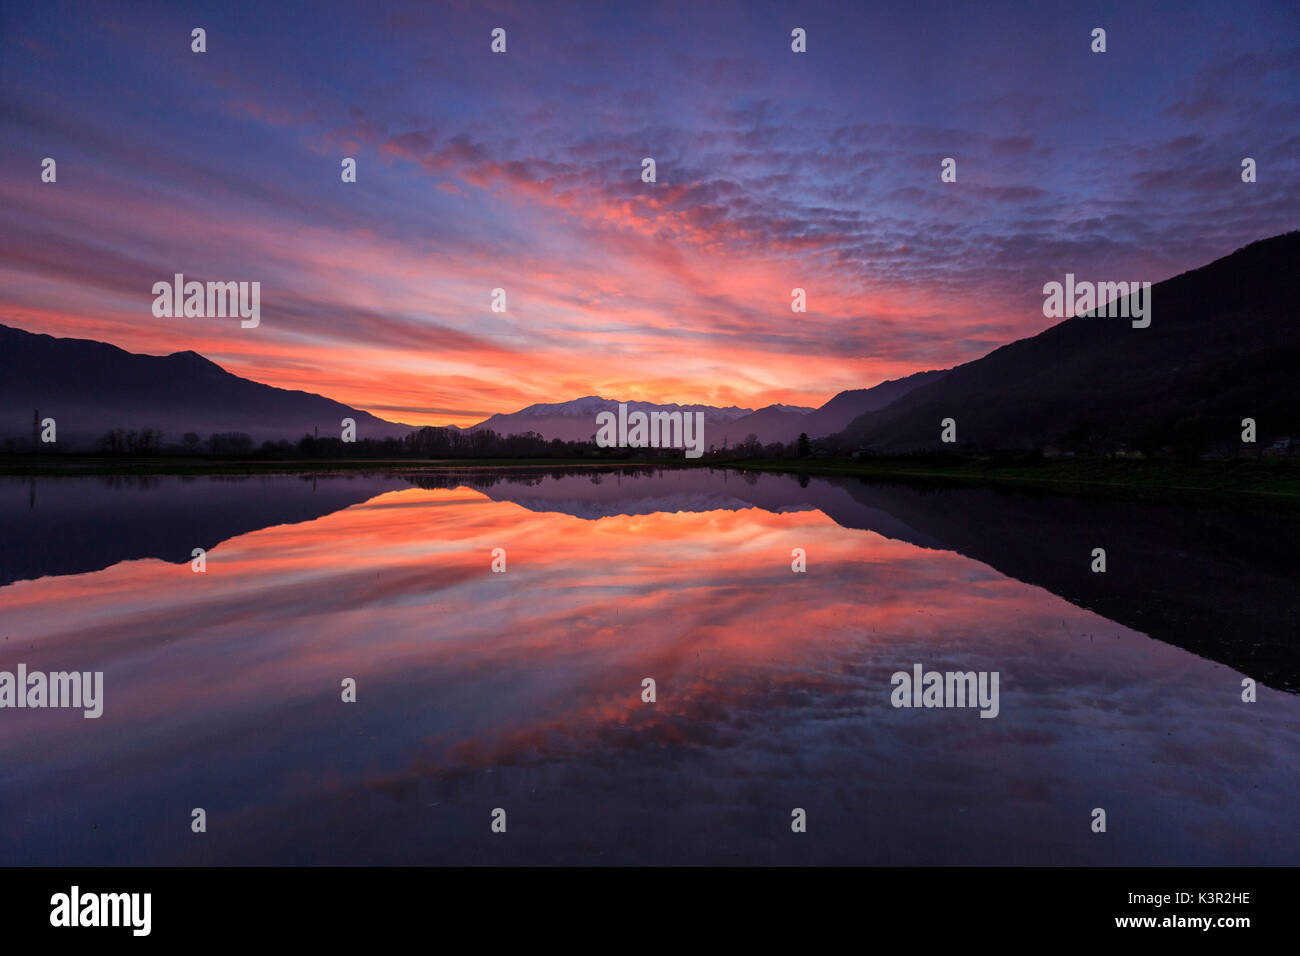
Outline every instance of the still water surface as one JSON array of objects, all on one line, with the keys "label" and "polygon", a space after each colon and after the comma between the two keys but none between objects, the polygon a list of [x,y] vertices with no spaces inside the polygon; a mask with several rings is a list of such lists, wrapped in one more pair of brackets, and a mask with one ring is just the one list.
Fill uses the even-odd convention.
[{"label": "still water surface", "polygon": [[[949,490],[695,470],[249,478],[0,479],[0,669],[103,671],[104,716],[65,710],[0,710],[0,864],[680,863],[685,864],[1295,864],[1300,862],[1300,721],[1296,521],[973,490]],[[893,709],[890,675],[918,663],[928,670],[998,671],[1000,715],[982,720],[975,709]],[[1095,546],[1108,548],[1107,574],[1089,571]],[[1240,701],[1244,676],[1259,681],[1256,704]],[[791,833],[791,809],[807,810],[807,833]],[[490,832],[493,808],[507,810],[507,833]],[[205,574],[190,570],[192,548],[207,548]],[[357,703],[340,701],[342,679],[357,680]],[[493,548],[506,549],[507,573],[490,572]],[[190,831],[194,807],[207,811],[207,833]],[[792,549],[806,551],[807,573],[791,573]],[[1090,830],[1095,807],[1106,809],[1107,833]],[[641,701],[643,678],[656,680],[657,702]]]}]

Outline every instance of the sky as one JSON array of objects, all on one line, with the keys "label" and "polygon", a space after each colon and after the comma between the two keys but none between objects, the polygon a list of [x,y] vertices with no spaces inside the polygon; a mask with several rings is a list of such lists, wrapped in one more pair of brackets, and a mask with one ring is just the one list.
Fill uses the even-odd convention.
[{"label": "sky", "polygon": [[[317,392],[397,422],[469,425],[495,413],[584,396],[757,408],[772,403],[819,406],[838,391],[963,362],[1045,328],[1042,286],[1069,273],[1096,281],[1159,281],[1300,225],[1300,12],[1287,2],[859,3],[144,3],[49,3],[0,6],[0,323],[36,332],[93,339],[153,355],[193,349],[237,374],[273,385]],[[227,318],[154,318],[152,286],[179,273],[200,281],[260,281],[262,322],[253,330]],[[341,182],[342,158],[356,158],[357,182]],[[1257,183],[1241,182],[1242,158],[1257,161]],[[806,290],[807,312],[791,312],[791,289]],[[943,158],[955,158],[957,182],[940,182]],[[41,182],[43,158],[57,160],[57,182]],[[206,30],[206,53],[191,52],[192,28]],[[1093,28],[1106,29],[1106,53],[1091,52]],[[807,53],[791,51],[793,28],[806,30]],[[495,27],[506,29],[506,53],[489,49]],[[642,158],[656,160],[656,183],[642,182]],[[492,289],[506,289],[506,312],[492,312]]]}]

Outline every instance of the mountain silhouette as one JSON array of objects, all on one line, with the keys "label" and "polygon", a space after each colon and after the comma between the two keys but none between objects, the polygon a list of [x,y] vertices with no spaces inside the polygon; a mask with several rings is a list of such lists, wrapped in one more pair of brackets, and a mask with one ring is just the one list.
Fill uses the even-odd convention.
[{"label": "mountain silhouette", "polygon": [[721,446],[725,442],[730,447],[740,444],[752,433],[763,443],[791,441],[803,430],[803,423],[817,409],[776,404],[764,407],[726,424],[721,430],[716,441],[710,436],[710,444]]},{"label": "mountain silhouette", "polygon": [[842,391],[816,409],[784,405],[767,406],[729,423],[725,430],[728,446],[736,446],[752,433],[763,443],[794,441],[802,432],[814,440],[840,431],[861,414],[885,407],[916,388],[942,377],[946,372],[935,370],[921,372],[898,379],[884,381],[872,387]]},{"label": "mountain silhouette", "polygon": [[1258,424],[1257,447],[1300,431],[1300,335],[1296,304],[1300,293],[1300,231],[1256,242],[1212,263],[1154,285],[1150,291],[1151,320],[1148,328],[1133,328],[1129,318],[1098,316],[1095,312],[1068,319],[1035,336],[1013,342],[915,389],[890,405],[858,416],[836,437],[839,448],[863,447],[884,454],[954,446],[940,444],[942,419],[955,419],[957,447],[981,449],[1058,449],[1094,452],[1120,450],[1205,452],[1241,446],[1242,419],[1251,417]]},{"label": "mountain silhouette", "polygon": [[402,436],[414,427],[393,423],[316,394],[273,387],[236,376],[192,351],[156,356],[132,353],[103,342],[49,336],[0,325],[0,442],[13,438],[30,448],[33,410],[55,419],[59,449],[91,447],[108,429],[161,429],[165,442],[177,443],[184,433],[246,432],[256,440],[296,440],[318,428],[322,435],[339,436],[343,417],[355,420],[357,439]]}]

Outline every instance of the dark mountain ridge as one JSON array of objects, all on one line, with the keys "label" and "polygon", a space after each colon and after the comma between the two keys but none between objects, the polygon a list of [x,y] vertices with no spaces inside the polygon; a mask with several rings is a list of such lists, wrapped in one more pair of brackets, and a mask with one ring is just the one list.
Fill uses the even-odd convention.
[{"label": "dark mountain ridge", "polygon": [[776,405],[765,407],[729,423],[725,430],[729,446],[739,444],[752,432],[763,444],[794,441],[801,434],[807,434],[811,440],[831,435],[841,430],[860,414],[885,407],[920,386],[936,380],[946,374],[942,369],[915,373],[902,378],[884,381],[874,387],[841,391],[817,409],[806,409],[794,406]]},{"label": "dark mountain ridge", "polygon": [[1099,316],[1094,312],[1063,321],[1034,336],[1013,342],[915,389],[889,406],[856,417],[834,441],[840,449],[863,447],[883,454],[954,447],[940,443],[941,420],[955,418],[957,446],[969,449],[1058,449],[1091,452],[1122,450],[1204,452],[1240,443],[1242,418],[1256,420],[1259,445],[1300,432],[1300,330],[1296,305],[1300,291],[1300,232],[1292,232],[1251,244],[1205,266],[1155,284],[1150,290],[1151,322],[1148,328],[1133,328],[1128,318]]},{"label": "dark mountain ridge", "polygon": [[161,429],[167,442],[176,443],[185,432],[196,432],[204,438],[213,433],[238,431],[250,434],[255,441],[296,440],[318,428],[323,436],[340,436],[342,418],[354,418],[358,438],[400,437],[415,427],[391,422],[313,393],[276,388],[236,376],[191,350],[160,356],[130,353],[110,344],[85,339],[59,338],[0,325],[0,441],[12,438],[30,447],[33,409],[56,420],[59,449],[90,448],[108,429]]}]

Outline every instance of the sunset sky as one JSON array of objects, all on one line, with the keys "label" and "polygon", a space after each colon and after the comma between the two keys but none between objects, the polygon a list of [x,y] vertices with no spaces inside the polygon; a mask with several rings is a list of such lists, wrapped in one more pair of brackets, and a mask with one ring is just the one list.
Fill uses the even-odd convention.
[{"label": "sunset sky", "polygon": [[[1158,281],[1300,224],[1300,18],[1293,3],[725,3],[676,4],[282,3],[7,4],[0,13],[0,323],[158,355],[191,348],[236,373],[268,384],[314,391],[400,422],[465,425],[533,403],[597,394],[618,399],[757,407],[775,402],[818,406],[840,390],[963,362],[1053,323],[1042,315],[1042,285],[1072,271],[1082,279]],[[237,319],[153,318],[151,286],[179,271],[189,279],[262,282],[262,325],[242,330]],[[507,54],[489,52],[491,28],[507,29]],[[340,182],[342,157],[358,159],[358,183]],[[808,313],[790,312],[791,288],[807,289]],[[1108,53],[1090,53],[1090,31],[1106,28]],[[957,159],[957,183],[940,183],[942,158]],[[207,29],[207,53],[191,53],[191,28]],[[807,30],[808,53],[790,52],[792,28]],[[490,312],[492,288],[507,289],[508,312]],[[57,159],[57,184],[39,181],[45,156]],[[658,183],[641,183],[641,159],[656,159]],[[1240,182],[1245,156],[1258,161],[1258,183]]]}]

